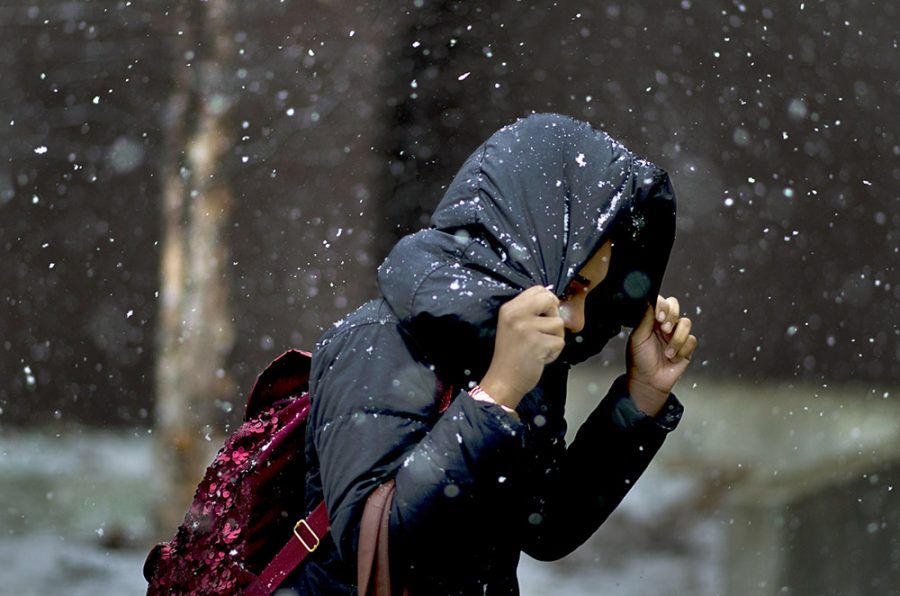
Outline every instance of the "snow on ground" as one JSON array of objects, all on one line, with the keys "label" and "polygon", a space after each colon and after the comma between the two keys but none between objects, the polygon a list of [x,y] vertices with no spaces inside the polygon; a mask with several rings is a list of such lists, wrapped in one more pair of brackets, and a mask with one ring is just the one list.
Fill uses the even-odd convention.
[{"label": "snow on ground", "polygon": [[140,571],[146,547],[137,548],[149,527],[146,515],[152,501],[152,451],[146,432],[116,434],[75,429],[56,432],[21,432],[5,430],[0,435],[0,492],[3,496],[0,508],[0,569],[5,570],[0,593],[13,595],[43,595],[61,593],[90,596],[113,594],[142,594],[147,590]]},{"label": "snow on ground", "polygon": [[0,568],[4,569],[4,578],[0,593],[18,596],[64,594],[75,596],[92,596],[146,594],[146,584],[141,574],[144,553],[133,550],[112,550],[102,547],[95,541],[72,539],[43,533],[28,535],[5,536],[0,542]]},{"label": "snow on ground", "polygon": [[[0,568],[4,569],[3,594],[42,595],[58,593],[92,596],[103,594],[144,594],[146,586],[140,569],[150,544],[148,513],[153,501],[153,447],[146,431],[112,433],[67,428],[56,432],[28,432],[3,430],[0,437]],[[670,475],[653,465],[602,529],[578,551],[556,563],[543,563],[524,557],[519,571],[523,596],[597,595],[648,596],[667,594],[716,594],[716,556],[723,536],[715,522],[695,516],[691,503],[697,489],[691,480]]]}]

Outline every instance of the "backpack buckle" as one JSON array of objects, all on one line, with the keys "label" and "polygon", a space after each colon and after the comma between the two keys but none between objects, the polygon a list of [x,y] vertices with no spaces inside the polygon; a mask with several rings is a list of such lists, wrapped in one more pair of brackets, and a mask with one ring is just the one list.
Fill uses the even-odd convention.
[{"label": "backpack buckle", "polygon": [[[301,519],[294,526],[293,532],[296,537],[308,552],[311,553],[316,550],[320,543],[320,539],[308,524],[305,519]],[[316,542],[311,546],[306,542],[299,532],[301,526],[306,528],[306,530]]]}]

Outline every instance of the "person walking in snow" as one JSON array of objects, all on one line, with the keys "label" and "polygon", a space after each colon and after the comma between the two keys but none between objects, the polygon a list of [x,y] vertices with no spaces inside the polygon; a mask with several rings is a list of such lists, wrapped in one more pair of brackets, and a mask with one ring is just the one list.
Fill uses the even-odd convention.
[{"label": "person walking in snow", "polygon": [[[689,364],[698,342],[676,298],[658,296],[674,237],[675,197],[666,173],[587,124],[561,115],[539,113],[498,130],[466,160],[432,216],[429,228],[401,239],[377,271],[380,294],[325,332],[314,351],[310,384],[312,406],[307,433],[306,501],[310,509],[324,498],[332,527],[315,554],[282,584],[301,594],[356,594],[360,527],[367,500],[379,486],[393,485],[387,518],[393,588],[416,594],[518,594],[516,570],[521,552],[543,561],[566,556],[590,537],[622,500],[679,421],[684,408],[670,391]],[[565,412],[567,370],[597,353],[623,327],[631,327],[625,369],[567,447]]]}]

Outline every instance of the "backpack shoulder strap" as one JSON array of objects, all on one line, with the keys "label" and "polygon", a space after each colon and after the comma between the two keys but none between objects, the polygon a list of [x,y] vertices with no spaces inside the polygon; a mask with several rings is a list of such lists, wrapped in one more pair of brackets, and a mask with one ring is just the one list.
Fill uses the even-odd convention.
[{"label": "backpack shoulder strap", "polygon": [[269,596],[294,569],[311,553],[319,546],[320,541],[329,530],[329,522],[326,507],[323,500],[306,518],[299,521],[295,524],[293,535],[257,578],[243,593],[248,596]]}]

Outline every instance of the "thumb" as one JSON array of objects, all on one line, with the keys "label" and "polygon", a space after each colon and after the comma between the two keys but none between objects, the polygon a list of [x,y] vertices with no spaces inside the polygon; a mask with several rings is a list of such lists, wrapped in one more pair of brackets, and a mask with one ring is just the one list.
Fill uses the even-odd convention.
[{"label": "thumb", "polygon": [[637,327],[634,328],[631,335],[632,341],[639,345],[650,337],[653,332],[655,323],[655,310],[648,305],[646,309],[643,317]]}]

